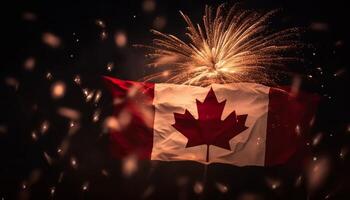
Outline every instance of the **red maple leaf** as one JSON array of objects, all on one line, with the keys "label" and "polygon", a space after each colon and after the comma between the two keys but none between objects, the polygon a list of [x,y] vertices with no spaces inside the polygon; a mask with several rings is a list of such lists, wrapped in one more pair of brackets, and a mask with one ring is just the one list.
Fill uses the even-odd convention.
[{"label": "red maple leaf", "polygon": [[194,118],[192,114],[186,109],[184,114],[174,113],[175,122],[172,126],[178,131],[184,135],[188,140],[186,147],[191,147],[205,144],[207,147],[207,163],[209,158],[209,145],[213,145],[219,147],[229,150],[231,150],[229,142],[232,138],[248,128],[244,125],[248,114],[242,115],[236,115],[235,111],[231,112],[224,120],[221,120],[222,113],[225,106],[226,100],[219,103],[212,88],[211,88],[204,101],[202,103],[196,98],[196,102],[198,113],[198,120]]}]

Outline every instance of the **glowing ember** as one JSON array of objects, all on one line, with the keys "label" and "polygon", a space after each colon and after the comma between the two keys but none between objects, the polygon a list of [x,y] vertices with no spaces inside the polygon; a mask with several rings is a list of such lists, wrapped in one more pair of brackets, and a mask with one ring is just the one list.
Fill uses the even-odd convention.
[{"label": "glowing ember", "polygon": [[72,120],[78,120],[80,117],[80,112],[76,110],[70,108],[64,107],[62,107],[58,109],[58,114],[60,114],[60,115],[68,118]]},{"label": "glowing ember", "polygon": [[43,33],[42,38],[43,43],[44,43],[49,46],[53,48],[57,48],[61,45],[61,41],[59,37],[52,33],[46,32],[48,33]]},{"label": "glowing ember", "polygon": [[99,19],[95,21],[96,25],[102,28],[106,28],[106,26],[105,22],[100,19]]},{"label": "glowing ember", "polygon": [[120,32],[115,33],[114,39],[116,46],[121,47],[125,47],[127,44],[127,36],[125,32],[120,31]]},{"label": "glowing ember", "polygon": [[200,182],[196,182],[194,185],[193,189],[196,194],[200,194],[203,193],[204,187],[202,183]]},{"label": "glowing ember", "polygon": [[129,177],[133,175],[138,169],[138,161],[136,156],[132,155],[131,155],[127,157],[123,160],[122,167],[122,172],[124,176]]},{"label": "glowing ember", "polygon": [[[269,33],[267,27],[270,19],[277,11],[273,11],[263,14],[252,11],[241,11],[236,4],[227,12],[224,11],[224,5],[220,5],[215,12],[207,5],[203,19],[204,28],[194,25],[188,16],[180,12],[188,26],[186,34],[189,38],[189,41],[183,41],[173,35],[160,33],[159,31],[151,30],[158,38],[154,39],[154,46],[143,46],[152,51],[148,56],[150,60],[149,66],[168,68],[172,78],[164,79],[164,81],[172,83],[195,85],[208,85],[212,83],[225,83],[247,81],[273,84],[276,75],[277,77],[276,69],[281,69],[287,66],[287,62],[300,60],[294,56],[282,56],[282,52],[290,52],[300,47],[300,43],[296,42],[296,37],[299,31],[295,28]],[[162,80],[162,73],[156,73],[144,78],[147,80]]]},{"label": "glowing ember", "polygon": [[65,93],[66,87],[65,83],[64,83],[60,81],[59,81],[55,83],[54,83],[51,88],[51,94],[53,98],[57,99],[63,97]]},{"label": "glowing ember", "polygon": [[266,182],[269,187],[273,190],[277,189],[281,184],[281,181],[275,178],[268,177],[267,179],[266,177]]},{"label": "glowing ember", "polygon": [[307,180],[307,186],[310,191],[314,190],[320,187],[326,180],[329,174],[330,170],[330,161],[326,158],[320,158],[322,159],[315,160],[313,161],[308,168],[306,176]]},{"label": "glowing ember", "polygon": [[112,70],[114,67],[114,63],[113,62],[109,62],[106,67],[107,69],[107,71],[112,71]]},{"label": "glowing ember", "polygon": [[108,35],[106,31],[102,31],[100,34],[101,41],[102,40],[103,40],[107,39]]},{"label": "glowing ember", "polygon": [[95,93],[94,102],[96,105],[98,103],[102,95],[102,92],[99,90],[98,89]]},{"label": "glowing ember", "polygon": [[215,185],[218,190],[222,193],[227,193],[228,191],[228,187],[225,185],[221,183],[216,183]]},{"label": "glowing ember", "polygon": [[52,196],[54,196],[56,189],[55,187],[51,187],[50,190],[51,197]]},{"label": "glowing ember", "polygon": [[9,86],[13,87],[16,91],[17,90],[19,86],[19,84],[18,80],[12,77],[6,77],[5,79],[5,83]]},{"label": "glowing ember", "polygon": [[51,165],[53,163],[53,159],[45,152],[44,151],[44,156],[49,165]]},{"label": "glowing ember", "polygon": [[319,133],[313,138],[312,143],[313,146],[317,146],[320,142],[322,140],[323,134],[321,133]]},{"label": "glowing ember", "polygon": [[82,190],[84,191],[87,191],[89,188],[89,182],[84,182],[82,186]]},{"label": "glowing ember", "polygon": [[52,78],[53,77],[51,72],[47,72],[46,77],[48,80],[51,80]]},{"label": "glowing ember", "polygon": [[29,71],[33,70],[35,66],[35,59],[34,57],[30,57],[26,59],[23,64],[24,69],[28,70]]},{"label": "glowing ember", "polygon": [[109,172],[105,169],[102,169],[101,172],[102,175],[108,177],[109,176]]},{"label": "glowing ember", "polygon": [[40,132],[43,134],[45,134],[49,128],[49,122],[48,121],[44,121],[44,123],[43,121],[40,128]]},{"label": "glowing ember", "polygon": [[78,75],[77,74],[74,78],[74,82],[79,85],[81,84],[81,77]]},{"label": "glowing ember", "polygon": [[95,122],[99,121],[100,117],[99,119],[100,115],[100,110],[96,110],[93,114],[93,116],[92,121]]},{"label": "glowing ember", "polygon": [[78,166],[78,164],[76,158],[72,157],[70,160],[71,165],[75,170]]}]

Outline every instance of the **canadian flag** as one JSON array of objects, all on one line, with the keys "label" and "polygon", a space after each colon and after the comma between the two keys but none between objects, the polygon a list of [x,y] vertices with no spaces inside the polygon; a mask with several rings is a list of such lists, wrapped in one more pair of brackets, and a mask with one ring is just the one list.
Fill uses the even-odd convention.
[{"label": "canadian flag", "polygon": [[109,77],[102,77],[113,97],[113,116],[106,120],[110,129],[111,142],[110,146],[112,154],[116,159],[132,154],[141,159],[168,161],[179,161],[190,160],[207,164],[212,163],[225,163],[240,166],[270,166],[285,163],[306,145],[305,135],[313,119],[318,99],[316,95],[306,94],[289,93],[284,90],[265,86],[260,84],[252,83],[214,84],[207,87],[202,87],[162,83],[158,84],[141,82],[125,81]]}]

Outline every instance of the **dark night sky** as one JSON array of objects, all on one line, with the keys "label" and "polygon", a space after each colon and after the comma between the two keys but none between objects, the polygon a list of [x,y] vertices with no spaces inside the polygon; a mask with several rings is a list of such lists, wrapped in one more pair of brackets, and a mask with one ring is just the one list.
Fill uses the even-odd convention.
[{"label": "dark night sky", "polygon": [[[140,164],[138,172],[131,178],[124,178],[120,172],[120,162],[111,160],[106,150],[107,140],[105,135],[100,135],[103,120],[109,113],[111,107],[110,98],[105,92],[99,81],[100,75],[108,75],[124,79],[136,80],[153,71],[145,67],[144,51],[133,47],[132,44],[151,44],[152,36],[149,30],[157,17],[164,17],[166,23],[161,31],[182,37],[184,32],[184,23],[179,14],[180,9],[195,21],[200,20],[205,4],[214,6],[227,1],[201,0],[156,0],[155,11],[145,12],[142,7],[142,0],[115,1],[54,1],[14,1],[7,5],[2,3],[2,33],[0,87],[1,94],[0,103],[0,199],[26,199],[107,199],[139,199],[143,194],[145,199],[235,199],[248,192],[259,195],[264,199],[306,199],[307,193],[303,187],[297,188],[292,185],[298,174],[282,166],[264,169],[251,167],[243,168],[215,165],[209,168],[208,182],[226,182],[231,190],[225,194],[218,192],[213,185],[208,185],[204,195],[196,195],[192,188],[196,181],[202,179],[204,167],[200,164],[188,162],[178,163],[171,167],[160,164],[155,167],[148,162]],[[301,53],[306,60],[303,66],[295,66],[294,70],[305,76],[303,84],[304,89],[316,92],[323,97],[311,135],[323,134],[323,138],[320,144],[313,148],[313,153],[317,156],[325,156],[331,160],[332,171],[326,181],[311,197],[315,199],[324,199],[328,194],[330,199],[346,199],[350,192],[349,181],[349,157],[339,158],[340,152],[350,150],[350,115],[348,91],[349,83],[349,62],[348,55],[349,43],[348,20],[350,16],[347,2],[339,0],[328,1],[284,0],[248,0],[242,2],[244,8],[264,10],[282,9],[281,14],[272,21],[277,26],[294,26],[303,27],[305,31],[303,38],[308,47]],[[70,139],[70,147],[66,155],[60,158],[56,149],[67,136],[69,120],[57,114],[59,107],[73,108],[81,113],[80,128]],[[98,103],[86,102],[82,91],[84,87],[96,91],[101,88],[103,96]],[[52,99],[50,89],[58,81],[64,81],[66,85],[66,93],[63,99]],[[61,45],[56,49],[42,43],[42,33],[53,33],[61,39]],[[280,189],[272,191],[264,180],[271,175],[284,181]],[[35,142],[31,136],[32,131],[38,131],[44,120],[48,121],[50,126],[47,132]],[[114,41],[114,34],[121,31],[127,35],[127,45],[119,48]],[[22,65],[29,56],[35,58],[35,68],[27,71]],[[94,124],[91,120],[94,112],[101,112],[100,120]],[[79,160],[78,169],[73,169],[71,162],[72,156]],[[73,80],[76,75],[80,75],[82,81],[81,85],[75,84]],[[40,177],[30,185],[30,181],[37,171]],[[114,63],[113,69],[109,72],[106,67],[108,63]],[[105,27],[98,26],[95,20],[103,20]],[[108,176],[101,175],[102,168],[108,171]],[[44,152],[52,158],[53,164],[44,156]],[[101,39],[101,32],[107,33],[106,39]],[[48,71],[53,75],[51,79],[46,78]],[[50,190],[55,187],[55,194],[50,196]],[[83,191],[84,184],[88,184],[88,191]],[[58,181],[63,171],[63,181]],[[23,189],[23,183],[28,187]]]}]

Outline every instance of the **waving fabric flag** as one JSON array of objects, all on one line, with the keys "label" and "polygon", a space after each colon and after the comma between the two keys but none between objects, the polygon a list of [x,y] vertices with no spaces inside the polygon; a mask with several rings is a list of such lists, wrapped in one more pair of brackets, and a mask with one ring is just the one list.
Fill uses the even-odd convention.
[{"label": "waving fabric flag", "polygon": [[113,157],[120,158],[132,154],[141,159],[168,161],[181,161],[188,160],[200,162],[205,164],[214,163],[224,163],[239,166],[269,166],[285,163],[306,145],[304,132],[305,134],[312,121],[318,98],[309,94],[292,95],[284,90],[253,83],[213,84],[207,87],[170,84],[159,84],[125,81],[108,77],[103,78],[113,98],[113,122],[110,126],[111,150]]}]

